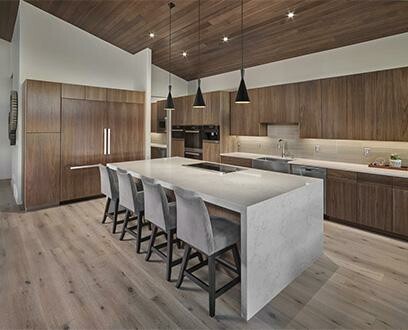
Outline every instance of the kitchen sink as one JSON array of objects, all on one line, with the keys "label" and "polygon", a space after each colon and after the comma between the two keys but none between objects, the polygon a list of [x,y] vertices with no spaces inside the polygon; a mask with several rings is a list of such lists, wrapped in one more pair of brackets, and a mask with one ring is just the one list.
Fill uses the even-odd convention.
[{"label": "kitchen sink", "polygon": [[266,157],[263,157],[255,159],[252,162],[252,166],[253,168],[266,170],[285,173],[290,173],[290,166],[289,162],[293,159],[289,158],[280,158]]}]

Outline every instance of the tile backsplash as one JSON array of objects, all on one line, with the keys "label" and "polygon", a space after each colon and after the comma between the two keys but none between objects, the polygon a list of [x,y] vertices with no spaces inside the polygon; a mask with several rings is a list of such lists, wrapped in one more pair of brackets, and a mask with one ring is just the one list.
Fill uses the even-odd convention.
[{"label": "tile backsplash", "polygon": [[299,127],[296,125],[268,125],[268,137],[248,137],[240,136],[237,140],[237,151],[246,152],[276,155],[280,156],[281,152],[277,147],[279,138],[286,140],[286,151],[288,155],[293,157],[315,159],[347,162],[363,164],[367,164],[379,158],[383,158],[387,161],[391,153],[396,153],[401,156],[403,164],[408,166],[408,142],[359,141],[355,140],[337,140],[315,139],[299,139]]}]

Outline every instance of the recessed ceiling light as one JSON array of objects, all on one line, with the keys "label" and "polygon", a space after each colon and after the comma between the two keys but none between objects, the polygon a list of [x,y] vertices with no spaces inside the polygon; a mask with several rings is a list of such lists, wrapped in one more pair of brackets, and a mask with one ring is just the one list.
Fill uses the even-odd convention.
[{"label": "recessed ceiling light", "polygon": [[223,42],[228,42],[229,39],[228,36],[225,36],[222,38]]},{"label": "recessed ceiling light", "polygon": [[183,57],[187,57],[187,52],[185,51],[183,51],[182,54]]},{"label": "recessed ceiling light", "polygon": [[289,19],[293,19],[295,15],[296,14],[292,11],[289,11],[287,15],[287,16]]},{"label": "recessed ceiling light", "polygon": [[154,38],[155,36],[154,32],[150,32],[149,35],[150,38]]}]

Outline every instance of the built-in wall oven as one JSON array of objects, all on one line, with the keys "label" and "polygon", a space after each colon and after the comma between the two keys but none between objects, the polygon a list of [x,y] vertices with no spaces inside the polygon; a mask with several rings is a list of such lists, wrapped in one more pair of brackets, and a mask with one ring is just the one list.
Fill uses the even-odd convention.
[{"label": "built-in wall oven", "polygon": [[202,159],[202,130],[200,126],[186,126],[184,127],[185,149],[185,157],[188,158],[198,159]]}]

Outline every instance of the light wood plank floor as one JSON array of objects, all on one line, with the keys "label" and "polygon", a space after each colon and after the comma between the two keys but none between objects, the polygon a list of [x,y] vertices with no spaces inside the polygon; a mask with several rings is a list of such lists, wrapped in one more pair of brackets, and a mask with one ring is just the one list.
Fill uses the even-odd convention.
[{"label": "light wood plank floor", "polygon": [[332,223],[325,222],[325,253],[312,267],[305,272],[252,319],[247,323],[239,317],[239,286],[217,299],[216,318],[208,318],[208,295],[186,279],[183,290],[178,290],[174,287],[178,269],[174,271],[172,284],[164,281],[164,264],[153,256],[153,262],[144,262],[144,255],[135,255],[134,240],[118,241],[118,235],[111,235],[111,224],[102,225],[100,221],[104,201],[99,199],[27,213],[19,212],[9,207],[0,213],[0,329],[38,328],[67,329],[181,328],[188,329],[210,328],[215,329],[296,329],[300,328],[319,329],[345,328],[352,329],[408,329],[408,244]]}]

